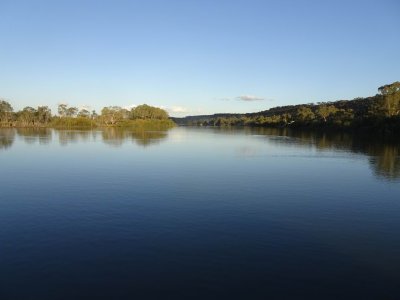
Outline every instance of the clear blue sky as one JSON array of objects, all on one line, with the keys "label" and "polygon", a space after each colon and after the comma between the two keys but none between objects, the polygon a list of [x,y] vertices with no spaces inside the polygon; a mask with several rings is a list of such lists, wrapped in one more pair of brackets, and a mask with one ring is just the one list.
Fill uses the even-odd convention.
[{"label": "clear blue sky", "polygon": [[144,103],[165,107],[175,116],[222,112],[254,112],[281,105],[355,98],[376,94],[378,86],[400,80],[400,0],[362,0],[311,1],[291,0],[260,1],[250,0],[212,0],[108,1],[0,0],[0,95],[18,109],[28,106],[48,105],[55,111],[58,102],[80,107],[85,105],[97,110],[108,105],[130,106]]}]

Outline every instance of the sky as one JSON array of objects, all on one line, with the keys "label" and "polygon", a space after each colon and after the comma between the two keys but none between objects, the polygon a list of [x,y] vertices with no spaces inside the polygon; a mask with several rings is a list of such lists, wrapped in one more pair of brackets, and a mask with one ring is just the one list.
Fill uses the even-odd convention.
[{"label": "sky", "polygon": [[400,29],[400,0],[337,0],[333,1],[315,0],[197,0],[94,1],[80,0],[57,1],[51,0],[0,0],[0,97],[11,103],[15,110],[28,106],[48,105],[56,113],[58,103],[100,111],[102,107],[113,105],[131,107],[144,103],[164,108],[173,116],[219,113],[241,113],[261,111],[275,106],[347,99],[375,95],[379,86],[400,80]]}]

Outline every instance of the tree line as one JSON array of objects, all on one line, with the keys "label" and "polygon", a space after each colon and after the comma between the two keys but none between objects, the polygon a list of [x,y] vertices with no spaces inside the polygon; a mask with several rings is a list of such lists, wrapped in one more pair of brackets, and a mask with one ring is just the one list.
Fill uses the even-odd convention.
[{"label": "tree line", "polygon": [[[191,116],[183,118],[170,118],[177,123],[185,125],[216,126],[255,126],[278,127],[319,127],[354,128],[379,128],[391,132],[398,132],[400,128],[400,82],[391,83],[378,88],[379,93],[374,96],[365,98],[357,98],[349,101],[344,100],[277,107],[256,113],[240,114],[218,114],[207,116]],[[100,126],[128,126],[137,123],[143,122],[161,123],[172,127],[173,122],[169,118],[168,113],[163,109],[143,104],[130,110],[115,106],[104,107],[98,115],[95,111],[90,111],[62,104],[58,106],[58,114],[54,116],[48,106],[26,107],[14,113],[13,107],[6,100],[0,100],[0,126],[7,127],[38,127],[53,126],[57,127]]]},{"label": "tree line", "polygon": [[256,113],[240,114],[218,114],[207,116],[191,116],[184,118],[175,118],[174,121],[183,125],[212,126],[246,126],[295,127],[329,127],[352,128],[356,127],[375,128],[385,128],[390,131],[400,130],[400,82],[393,82],[395,83],[385,85],[378,88],[379,93],[374,96],[365,98],[358,98],[351,100],[343,100],[332,102],[324,102],[276,107]]},{"label": "tree line", "polygon": [[57,115],[53,115],[51,109],[47,106],[40,106],[36,108],[30,107],[26,107],[16,113],[10,103],[4,100],[0,100],[0,126],[5,127],[30,127],[65,126],[69,127],[74,126],[129,126],[136,122],[158,123],[168,125],[174,124],[169,118],[168,114],[164,109],[143,104],[129,110],[118,106],[109,106],[102,109],[100,114],[97,114],[95,110],[90,111],[86,109],[79,109],[76,107],[70,107],[66,104],[59,104],[58,107]]}]

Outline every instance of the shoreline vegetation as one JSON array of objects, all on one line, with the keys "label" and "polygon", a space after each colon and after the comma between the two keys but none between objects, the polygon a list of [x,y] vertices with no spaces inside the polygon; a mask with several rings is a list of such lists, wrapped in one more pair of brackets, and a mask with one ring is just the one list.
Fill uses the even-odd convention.
[{"label": "shoreline vegetation", "polygon": [[58,115],[53,115],[48,106],[40,106],[36,109],[32,107],[26,107],[20,111],[15,112],[10,104],[4,100],[0,100],[0,127],[31,128],[90,128],[113,127],[136,128],[141,128],[157,130],[160,129],[171,128],[176,125],[169,117],[167,112],[160,108],[143,104],[129,110],[116,106],[103,107],[99,116],[93,109],[92,113],[85,109],[80,110],[75,107],[69,107],[65,104],[58,104]]},{"label": "shoreline vegetation", "polygon": [[62,104],[58,104],[58,114],[54,116],[48,106],[40,106],[36,109],[31,107],[26,107],[20,111],[15,112],[8,102],[0,99],[0,127],[42,127],[65,128],[125,127],[151,129],[155,130],[174,127],[176,125],[226,127],[241,127],[245,126],[254,127],[283,127],[308,129],[364,131],[390,135],[400,132],[400,81],[378,87],[379,93],[374,96],[349,100],[340,100],[332,102],[322,102],[276,107],[256,113],[238,114],[222,114],[191,116],[180,118],[171,118],[165,110],[144,104],[128,110],[117,106],[104,107],[98,115],[95,110],[91,111]]},{"label": "shoreline vegetation", "polygon": [[283,127],[307,129],[340,130],[367,131],[379,133],[391,134],[400,132],[400,82],[391,83],[378,88],[379,93],[372,97],[358,98],[351,100],[342,100],[331,102],[324,102],[276,107],[263,111],[255,113],[239,114],[217,114],[211,115],[189,116],[182,118],[172,118],[177,125],[196,126],[217,126],[221,127],[234,126],[267,127]]}]

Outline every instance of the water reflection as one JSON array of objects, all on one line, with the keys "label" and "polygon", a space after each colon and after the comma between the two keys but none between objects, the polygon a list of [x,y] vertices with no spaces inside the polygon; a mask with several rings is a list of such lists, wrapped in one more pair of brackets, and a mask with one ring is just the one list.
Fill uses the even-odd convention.
[{"label": "water reflection", "polygon": [[[284,128],[279,129],[273,128],[226,128],[204,129],[193,128],[187,130],[190,139],[190,131],[199,131],[216,134],[233,135],[252,135],[259,136],[271,143],[296,148],[301,147],[321,151],[343,151],[367,156],[371,168],[377,177],[392,180],[400,178],[400,141],[395,139],[387,139],[377,136],[354,134],[342,132],[325,132],[306,130],[295,130]],[[28,144],[47,145],[53,140],[58,140],[59,144],[65,146],[72,143],[85,142],[94,142],[98,140],[113,147],[119,147],[126,143],[134,143],[139,146],[145,147],[158,144],[168,139],[168,130],[151,131],[147,130],[130,130],[118,128],[110,128],[99,130],[59,130],[43,128],[22,128],[14,129],[2,128],[0,132],[0,149],[10,149],[15,143],[16,138]],[[257,156],[260,150],[256,144],[248,145],[241,145],[237,150],[237,156]]]},{"label": "water reflection", "polygon": [[0,149],[5,149],[9,148],[13,145],[15,137],[15,130],[13,129],[1,129],[0,132]]},{"label": "water reflection", "polygon": [[[366,134],[355,134],[347,132],[327,132],[311,130],[295,130],[287,128],[243,128],[228,127],[224,128],[213,128],[211,129],[214,134],[234,135],[240,133],[248,135],[259,136],[262,138],[266,138],[268,142],[289,147],[301,147],[323,152],[324,151],[344,151],[350,153],[365,155],[367,156],[372,170],[376,177],[388,180],[400,179],[400,140],[395,137],[388,137]],[[249,145],[244,145],[236,150],[237,155],[247,157],[258,156],[259,150]]]},{"label": "water reflection", "polygon": [[38,144],[44,145],[49,144],[52,140],[52,130],[47,128],[17,128],[16,130],[18,137],[22,138],[27,144],[31,144],[40,143]]},{"label": "water reflection", "polygon": [[[289,146],[314,148],[318,151],[325,151],[329,150],[338,151],[344,151],[359,154],[366,155],[369,160],[371,168],[377,177],[387,179],[400,179],[400,141],[392,138],[390,139],[379,136],[345,133],[347,132],[328,132],[300,130],[295,130],[284,128],[279,129],[275,128],[259,128],[255,129],[249,128],[244,131],[248,134],[256,134],[266,136],[270,142],[282,144]],[[228,129],[228,133],[233,131]]]},{"label": "water reflection", "polygon": [[152,131],[143,129],[141,130],[129,130],[118,128],[108,128],[101,130],[61,130],[45,128],[0,128],[0,149],[6,149],[12,146],[16,136],[27,144],[33,144],[37,143],[44,145],[49,144],[52,140],[53,136],[55,136],[60,145],[64,146],[75,143],[95,141],[99,139],[105,144],[117,147],[121,146],[126,142],[133,142],[140,146],[146,147],[152,145],[156,145],[167,138],[168,134],[168,130],[164,130]]},{"label": "water reflection", "polygon": [[107,144],[113,146],[120,146],[126,141],[132,141],[139,145],[144,147],[155,144],[159,144],[161,141],[166,139],[168,135],[168,130],[162,131],[158,131],[136,130],[127,130],[119,128],[108,128],[100,132],[102,136],[102,141]]},{"label": "water reflection", "polygon": [[87,130],[56,130],[56,131],[60,145],[65,146],[72,143],[82,142],[86,142],[90,140],[93,136],[94,132]]},{"label": "water reflection", "polygon": [[117,147],[121,146],[126,142],[135,142],[136,144],[144,147],[158,144],[168,136],[168,130],[156,130],[136,129],[136,130],[116,128],[106,128],[102,130],[63,130],[44,128],[4,128],[0,130],[0,149],[4,148],[5,149],[12,146],[15,138],[17,136],[27,144],[33,144],[38,143],[43,145],[48,144],[52,141],[53,135],[58,139],[59,144],[63,146],[76,143],[83,142],[95,141],[99,139],[105,144]]}]

